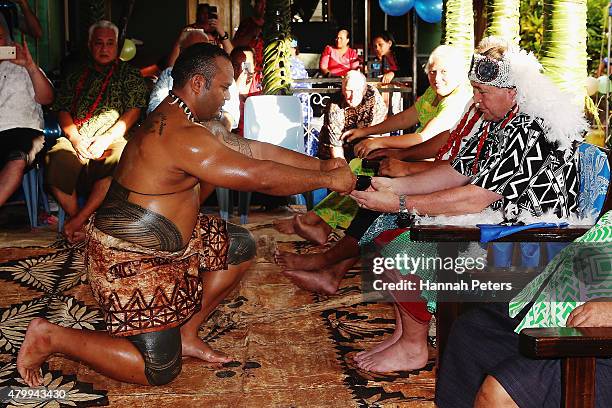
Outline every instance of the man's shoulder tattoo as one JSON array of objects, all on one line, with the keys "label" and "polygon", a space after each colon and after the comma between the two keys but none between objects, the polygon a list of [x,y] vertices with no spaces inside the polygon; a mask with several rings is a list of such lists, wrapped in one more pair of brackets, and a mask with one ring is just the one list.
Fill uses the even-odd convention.
[{"label": "man's shoulder tattoo", "polygon": [[149,116],[143,125],[143,130],[147,133],[156,133],[161,137],[164,131],[167,126],[167,121],[168,117],[166,113],[156,112]]},{"label": "man's shoulder tattoo", "polygon": [[226,145],[232,149],[250,157],[253,156],[249,140],[229,132],[220,121],[213,120],[200,123],[207,128],[213,135],[219,139]]}]

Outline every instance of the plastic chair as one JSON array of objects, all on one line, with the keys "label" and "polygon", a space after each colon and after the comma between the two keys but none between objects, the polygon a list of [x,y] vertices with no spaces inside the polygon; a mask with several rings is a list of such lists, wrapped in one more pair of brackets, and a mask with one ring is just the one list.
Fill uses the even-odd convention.
[{"label": "plastic chair", "polygon": [[[301,153],[305,153],[302,107],[298,96],[263,95],[249,97],[245,102],[244,109],[244,137],[250,139],[273,144]],[[241,224],[248,223],[248,214],[251,192],[239,192],[239,209]],[[229,214],[229,193],[220,187],[217,191],[221,216],[226,219]],[[312,201],[307,198],[307,202]]]}]

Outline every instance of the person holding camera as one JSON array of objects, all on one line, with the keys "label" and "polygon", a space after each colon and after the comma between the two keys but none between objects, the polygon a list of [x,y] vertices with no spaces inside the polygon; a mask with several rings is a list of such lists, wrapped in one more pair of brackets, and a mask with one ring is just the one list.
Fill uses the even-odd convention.
[{"label": "person holding camera", "polygon": [[[12,29],[17,27],[21,32],[23,34],[27,34],[39,40],[43,34],[40,22],[32,10],[27,0],[11,0],[7,2],[14,9],[13,13],[10,12],[11,8],[9,6],[5,16],[4,12],[0,12],[0,24],[4,29],[9,38],[15,38]],[[17,10],[17,4],[22,12],[20,14]],[[0,2],[6,4],[6,0]]]},{"label": "person holding camera", "polygon": [[4,204],[20,185],[25,171],[33,162],[37,154],[42,150],[44,143],[42,129],[44,125],[41,105],[49,104],[53,101],[54,95],[53,87],[43,72],[32,59],[25,40],[21,44],[12,44],[8,32],[4,26],[0,24],[0,206]]},{"label": "person holding camera", "polygon": [[219,23],[219,15],[216,6],[212,6],[207,3],[198,4],[196,12],[196,21],[183,29],[176,42],[168,59],[168,66],[173,66],[180,53],[181,47],[181,43],[191,31],[197,30],[203,32],[207,38],[206,42],[216,45],[224,49],[228,54],[232,52],[233,46],[229,36],[229,32],[223,29]]}]

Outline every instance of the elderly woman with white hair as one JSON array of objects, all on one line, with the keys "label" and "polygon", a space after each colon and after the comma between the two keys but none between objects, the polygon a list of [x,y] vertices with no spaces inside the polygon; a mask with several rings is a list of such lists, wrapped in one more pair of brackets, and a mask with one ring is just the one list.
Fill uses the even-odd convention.
[{"label": "elderly woman with white hair", "polygon": [[[445,143],[448,135],[446,131],[454,127],[472,96],[472,89],[467,78],[467,70],[463,54],[453,46],[440,45],[432,53],[425,68],[428,74],[430,86],[413,106],[380,122],[367,126],[356,126],[345,131],[337,140],[336,145],[342,146],[342,138],[346,141],[357,141],[371,135],[386,133],[398,129],[404,129],[419,125],[414,133],[397,136],[371,138],[362,140],[353,148],[356,156],[367,157],[374,149],[391,148],[407,148],[431,139],[440,134],[439,148]],[[339,200],[336,194],[332,193],[310,212],[275,222],[276,228],[282,233],[296,233],[302,237],[321,244],[325,242],[332,228],[348,228],[356,214],[358,208],[350,197]],[[397,177],[428,169],[434,162],[407,163],[396,160],[395,167],[402,167]],[[352,162],[351,166],[356,169],[357,174],[373,175],[361,170],[361,162]],[[438,149],[434,149],[432,154],[423,158],[432,157]],[[383,175],[392,176],[396,175],[382,172]],[[381,171],[386,164],[382,162]],[[333,147],[341,151],[342,147]]]},{"label": "elderly woman with white hair", "polygon": [[[467,66],[463,62],[464,58],[461,52],[457,48],[447,45],[439,45],[431,54],[425,67],[430,85],[423,95],[419,97],[414,105],[399,113],[389,117],[383,122],[377,125],[363,128],[349,130],[342,135],[342,139],[348,142],[359,142],[353,150],[358,157],[366,158],[374,150],[386,148],[407,148],[425,141],[453,127],[459,119],[467,103],[472,96],[472,90],[467,79]],[[419,125],[415,132],[397,136],[367,138],[368,136],[382,134],[400,129],[407,129]]]}]

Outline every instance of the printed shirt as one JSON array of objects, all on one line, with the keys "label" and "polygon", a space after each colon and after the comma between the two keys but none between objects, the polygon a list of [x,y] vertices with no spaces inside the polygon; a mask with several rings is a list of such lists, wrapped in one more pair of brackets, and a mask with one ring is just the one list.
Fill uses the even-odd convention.
[{"label": "printed shirt", "polygon": [[[148,89],[138,69],[126,63],[119,61],[100,102],[93,113],[92,117],[79,128],[79,133],[85,138],[92,138],[102,134],[110,129],[117,121],[122,114],[133,108],[146,108],[148,97]],[[90,72],[84,83],[81,93],[76,106],[76,114],[73,120],[85,117],[92,106],[99,93],[106,76],[112,65],[107,65],[101,73],[93,69],[93,62],[89,62],[80,66],[68,74],[60,89],[57,93],[55,101],[51,108],[55,111],[64,111],[71,113],[73,101],[76,95],[77,85],[86,67]]]},{"label": "printed shirt", "polygon": [[0,64],[0,131],[15,128],[28,128],[41,130],[43,126],[43,115],[41,107],[35,100],[35,94],[32,82],[27,70],[23,67],[8,61],[2,61]]},{"label": "printed shirt", "polygon": [[546,131],[541,119],[532,117],[520,112],[502,128],[503,119],[497,122],[490,122],[489,132],[477,160],[478,165],[475,173],[473,166],[476,158],[480,137],[488,122],[482,122],[478,131],[471,137],[463,142],[457,157],[452,162],[452,167],[462,174],[472,178],[470,183],[502,195],[503,199],[491,204],[493,210],[503,210],[505,220],[514,221],[520,212],[527,211],[533,215],[538,216],[552,210],[557,216],[566,217],[576,210],[578,187],[576,164],[573,153],[568,150],[559,150],[557,144],[546,139]]},{"label": "printed shirt", "polygon": [[327,69],[334,76],[344,76],[348,71],[358,69],[360,64],[358,55],[356,49],[348,48],[344,55],[340,55],[336,49],[330,46],[327,46],[322,53],[319,65],[321,69]]}]

